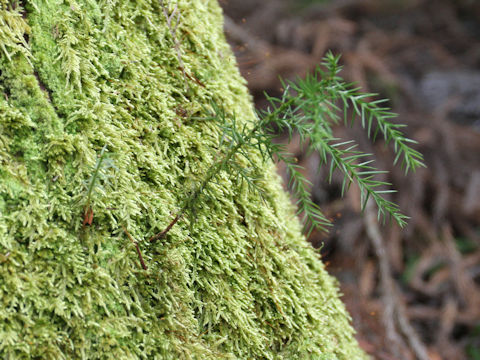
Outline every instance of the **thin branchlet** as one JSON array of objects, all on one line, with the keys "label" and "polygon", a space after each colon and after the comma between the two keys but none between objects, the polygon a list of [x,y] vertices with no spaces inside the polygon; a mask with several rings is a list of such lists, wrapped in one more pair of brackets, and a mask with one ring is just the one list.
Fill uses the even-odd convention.
[{"label": "thin branchlet", "polygon": [[[240,126],[234,115],[227,115],[224,109],[216,103],[212,103],[212,114],[208,119],[213,120],[219,127],[222,133],[219,143],[219,155],[202,178],[185,199],[174,219],[165,229],[152,237],[150,241],[155,241],[165,236],[170,230],[188,211],[193,212],[212,183],[223,171],[246,182],[250,188],[262,193],[256,174],[260,173],[259,165],[248,156],[253,151],[258,151],[264,160],[280,161],[284,162],[290,178],[289,185],[297,201],[298,213],[303,214],[304,230],[307,235],[315,228],[325,230],[330,223],[318,206],[311,199],[310,190],[311,184],[303,175],[296,159],[285,151],[285,146],[277,143],[279,130],[288,133],[290,142],[294,133],[298,133],[308,152],[315,151],[319,153],[322,165],[328,165],[328,177],[330,181],[334,171],[338,169],[344,175],[342,196],[354,182],[359,187],[363,208],[370,197],[374,200],[378,208],[378,217],[386,218],[391,217],[401,226],[405,226],[407,217],[400,212],[398,205],[383,196],[392,192],[390,183],[375,179],[380,175],[385,173],[372,166],[371,154],[362,153],[352,141],[341,141],[333,136],[332,124],[340,123],[341,118],[348,125],[350,112],[353,120],[360,116],[361,123],[370,138],[374,140],[379,133],[383,135],[386,144],[392,143],[396,155],[394,164],[400,161],[406,172],[424,166],[422,155],[410,146],[414,141],[406,138],[400,130],[404,125],[391,122],[396,115],[383,105],[384,100],[369,101],[375,94],[360,92],[358,88],[344,82],[338,75],[341,69],[339,65],[339,57],[329,53],[322,64],[326,70],[319,67],[304,79],[283,83],[284,91],[280,98],[267,96],[270,105],[268,109],[258,113],[254,121]],[[249,167],[245,167],[245,160]]]},{"label": "thin branchlet", "polygon": [[[251,144],[251,140],[260,133],[263,126],[275,116],[272,114],[267,116],[262,120],[261,118],[250,131],[244,126],[241,134],[236,127],[236,121],[233,116],[231,125],[228,125],[226,114],[222,108],[213,103],[212,105],[214,112],[213,119],[217,120],[219,126],[224,130],[220,142],[220,146],[228,142],[225,150],[223,156],[220,156],[218,161],[212,164],[207,171],[203,180],[197,184],[186,198],[183,204],[175,217],[164,230],[152,236],[148,241],[154,242],[166,236],[169,231],[188,210],[193,211],[201,196],[215,178],[219,175],[222,170],[234,170],[242,167],[238,165],[234,158],[242,147]],[[281,108],[286,108],[289,106],[286,102]],[[249,184],[255,184],[255,181],[250,181]],[[228,136],[229,141],[225,140]]]},{"label": "thin branchlet", "polygon": [[122,228],[127,236],[134,245],[136,249],[137,254],[139,258],[140,263],[142,267],[145,271],[148,270],[148,267],[147,267],[143,257],[139,246],[137,241],[134,240],[132,236],[128,231],[125,226],[122,225]]},{"label": "thin branchlet", "polygon": [[106,144],[102,149],[98,157],[96,164],[94,168],[94,171],[89,181],[87,196],[86,206],[89,206],[90,204],[92,194],[95,187],[96,182],[98,178],[102,168],[102,164],[105,158],[106,146]]},{"label": "thin branchlet", "polygon": [[91,225],[93,218],[93,211],[91,205],[92,197],[94,190],[98,184],[98,179],[102,176],[102,172],[104,169],[103,165],[105,160],[106,150],[106,144],[101,150],[95,165],[93,169],[93,172],[87,184],[87,192],[86,199],[83,211],[83,222],[82,226]]},{"label": "thin branchlet", "polygon": [[94,213],[92,204],[94,201],[95,196],[104,194],[104,187],[109,185],[112,174],[112,170],[116,171],[117,169],[112,158],[108,154],[107,145],[104,145],[97,157],[96,164],[92,167],[92,173],[88,180],[84,181],[84,186],[86,192],[82,216],[83,216],[82,229],[88,225],[92,225]]}]

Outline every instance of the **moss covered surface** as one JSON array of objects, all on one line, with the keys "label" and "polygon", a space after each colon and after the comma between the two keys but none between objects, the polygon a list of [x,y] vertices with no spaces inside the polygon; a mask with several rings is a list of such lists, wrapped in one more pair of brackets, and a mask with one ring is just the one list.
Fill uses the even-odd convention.
[{"label": "moss covered surface", "polygon": [[[0,1],[0,357],[10,359],[111,359],[359,359],[364,357],[352,335],[348,315],[339,299],[335,281],[327,275],[317,255],[302,238],[298,221],[273,166],[265,168],[266,201],[225,175],[215,185],[216,199],[206,199],[196,213],[193,227],[186,219],[178,223],[163,240],[152,245],[146,240],[168,224],[192,183],[199,181],[214,158],[219,138],[218,129],[211,121],[198,119],[212,98],[243,122],[253,118],[252,103],[222,33],[222,14],[215,0],[178,0],[182,22],[177,31],[186,78],[179,67],[177,53],[159,1],[99,0],[29,0],[22,4],[12,1]],[[111,167],[105,168],[92,193],[93,225],[81,227],[88,188],[99,153],[105,145]],[[138,241],[149,269],[145,272],[122,226]]]}]

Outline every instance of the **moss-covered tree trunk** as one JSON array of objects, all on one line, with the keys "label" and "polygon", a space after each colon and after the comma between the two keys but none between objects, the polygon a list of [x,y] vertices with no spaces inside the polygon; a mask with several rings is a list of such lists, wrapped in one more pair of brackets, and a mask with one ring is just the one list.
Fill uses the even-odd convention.
[{"label": "moss-covered tree trunk", "polygon": [[[0,358],[5,359],[139,359],[359,359],[365,357],[354,340],[349,318],[339,298],[334,279],[328,276],[317,254],[303,239],[298,221],[273,166],[264,167],[265,200],[225,173],[214,186],[215,198],[205,198],[191,222],[185,217],[175,225],[166,238],[151,245],[147,240],[170,222],[184,198],[215,158],[220,134],[214,123],[202,117],[212,98],[243,123],[253,118],[252,102],[222,33],[222,13],[215,0],[181,0],[163,5],[157,0],[136,1],[122,0],[0,0]],[[138,242],[148,270],[143,269],[133,241]],[[254,161],[262,162],[257,154],[250,154]]]}]

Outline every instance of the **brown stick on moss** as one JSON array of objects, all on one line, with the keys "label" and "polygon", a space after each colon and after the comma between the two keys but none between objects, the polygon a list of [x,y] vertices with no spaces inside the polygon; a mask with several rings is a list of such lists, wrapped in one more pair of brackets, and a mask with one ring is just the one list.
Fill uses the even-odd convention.
[{"label": "brown stick on moss", "polygon": [[156,234],[149,239],[149,242],[153,243],[160,239],[164,238],[166,235],[170,230],[178,221],[183,215],[183,210],[176,215],[176,216],[166,228],[162,231]]},{"label": "brown stick on moss", "polygon": [[138,244],[133,238],[124,226],[122,224],[122,227],[124,231],[127,236],[132,242],[135,245],[137,253],[138,254],[141,265],[144,270],[148,270],[148,269],[143,258],[141,251]]}]

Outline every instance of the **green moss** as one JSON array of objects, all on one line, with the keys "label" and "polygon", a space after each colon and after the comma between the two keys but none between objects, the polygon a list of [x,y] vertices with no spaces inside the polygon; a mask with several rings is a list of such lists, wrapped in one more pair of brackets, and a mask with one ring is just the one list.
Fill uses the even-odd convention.
[{"label": "green moss", "polygon": [[[187,79],[187,88],[159,1],[94,0],[27,0],[25,10],[6,0],[0,0],[0,337],[0,356],[12,359],[69,359],[73,358],[162,359],[363,359],[333,278],[329,277],[317,256],[301,235],[298,221],[273,166],[265,167],[266,202],[225,175],[216,185],[217,198],[204,201],[196,216],[196,224],[180,221],[164,240],[149,246],[147,239],[166,226],[192,183],[199,180],[214,158],[219,135],[216,127],[207,120],[194,119],[213,98],[243,122],[254,117],[251,100],[222,33],[222,16],[216,0],[179,0],[182,23],[177,32],[186,73],[199,82]],[[106,169],[108,181],[101,181],[90,202],[94,213],[93,226],[82,228],[87,186],[99,153],[105,144],[114,167]],[[123,225],[139,243],[149,270],[141,269],[134,247],[122,229]]]}]

